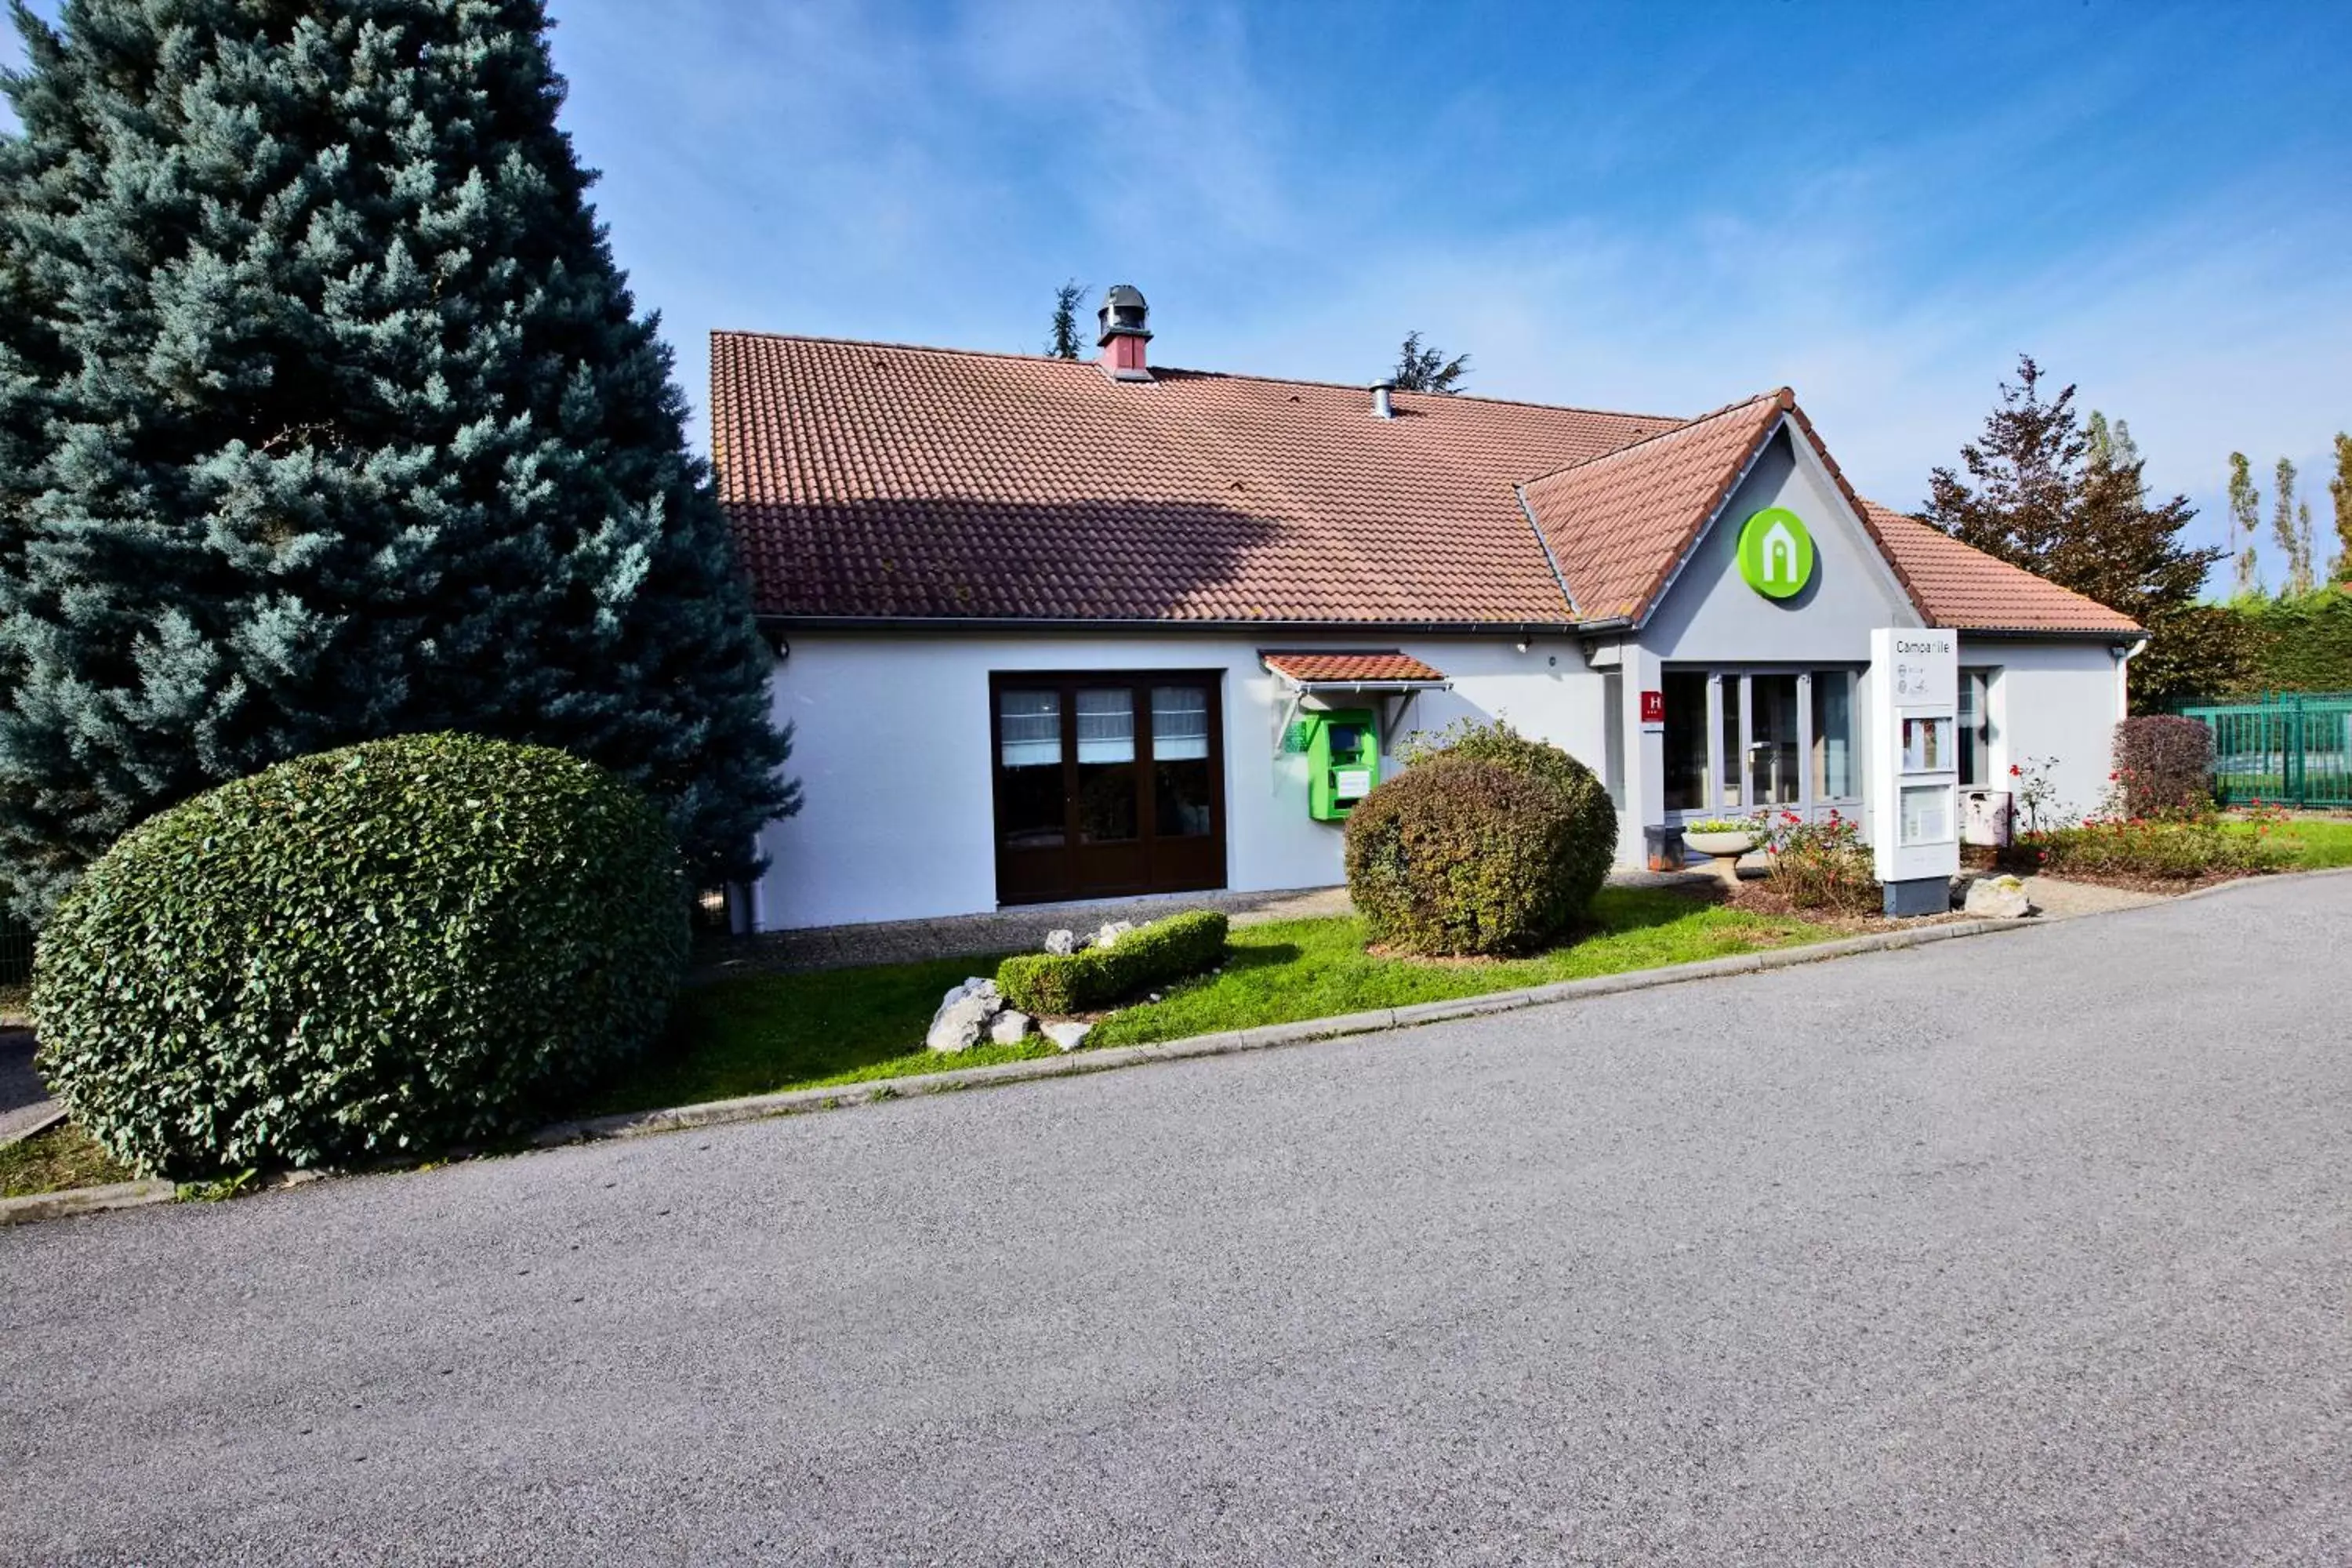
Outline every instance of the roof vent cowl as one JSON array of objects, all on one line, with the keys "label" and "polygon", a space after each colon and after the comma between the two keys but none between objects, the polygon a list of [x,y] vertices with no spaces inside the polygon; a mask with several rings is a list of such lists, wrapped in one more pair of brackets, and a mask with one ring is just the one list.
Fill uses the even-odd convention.
[{"label": "roof vent cowl", "polygon": [[1385,420],[1396,417],[1391,397],[1397,384],[1392,380],[1384,380],[1370,384],[1371,401],[1371,412],[1374,417]]},{"label": "roof vent cowl", "polygon": [[1099,327],[1098,345],[1102,350],[1101,364],[1106,374],[1118,381],[1151,381],[1152,377],[1146,363],[1145,345],[1153,335],[1148,326],[1148,306],[1143,295],[1133,285],[1121,283],[1108,288],[1097,313]]}]

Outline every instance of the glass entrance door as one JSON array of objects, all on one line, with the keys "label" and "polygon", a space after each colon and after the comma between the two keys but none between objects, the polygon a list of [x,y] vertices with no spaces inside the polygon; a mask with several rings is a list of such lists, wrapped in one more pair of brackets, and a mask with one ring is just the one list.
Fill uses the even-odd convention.
[{"label": "glass entrance door", "polygon": [[1701,816],[1731,816],[1759,810],[1791,811],[1807,817],[1861,816],[1862,800],[1855,732],[1855,669],[1832,668],[1810,669],[1668,668],[1661,673],[1664,701],[1664,806],[1669,822]]},{"label": "glass entrance door", "polygon": [[1798,676],[1794,674],[1762,674],[1742,677],[1748,696],[1747,763],[1747,804],[1751,806],[1791,807],[1801,804],[1804,793],[1799,762],[1801,752]]}]

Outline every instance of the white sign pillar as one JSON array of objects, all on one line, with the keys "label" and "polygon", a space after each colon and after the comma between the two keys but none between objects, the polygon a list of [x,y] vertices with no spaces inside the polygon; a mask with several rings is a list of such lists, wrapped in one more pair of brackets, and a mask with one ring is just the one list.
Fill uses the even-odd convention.
[{"label": "white sign pillar", "polygon": [[1890,917],[1941,914],[1949,908],[1949,879],[1958,871],[1958,636],[1948,629],[1884,628],[1872,632],[1872,723],[1868,781],[1873,806],[1874,870],[1885,889],[1885,910]]}]

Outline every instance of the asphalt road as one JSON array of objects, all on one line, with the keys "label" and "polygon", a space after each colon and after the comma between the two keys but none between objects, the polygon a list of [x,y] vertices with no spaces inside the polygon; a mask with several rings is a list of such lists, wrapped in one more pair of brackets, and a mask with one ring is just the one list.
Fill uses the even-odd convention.
[{"label": "asphalt road", "polygon": [[2030,931],[1391,1035],[0,1232],[0,1561],[37,1564],[623,1563],[2352,1563],[2351,878],[2262,882],[2208,899]]}]

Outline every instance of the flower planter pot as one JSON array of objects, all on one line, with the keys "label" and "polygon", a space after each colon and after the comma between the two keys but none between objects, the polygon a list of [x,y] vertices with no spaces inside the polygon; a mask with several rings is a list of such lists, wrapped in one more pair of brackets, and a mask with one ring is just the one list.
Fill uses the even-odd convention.
[{"label": "flower planter pot", "polygon": [[1740,858],[1755,848],[1759,841],[1758,836],[1749,832],[1696,832],[1685,830],[1681,838],[1685,848],[1713,858],[1709,869],[1729,888],[1738,885],[1738,863]]}]

